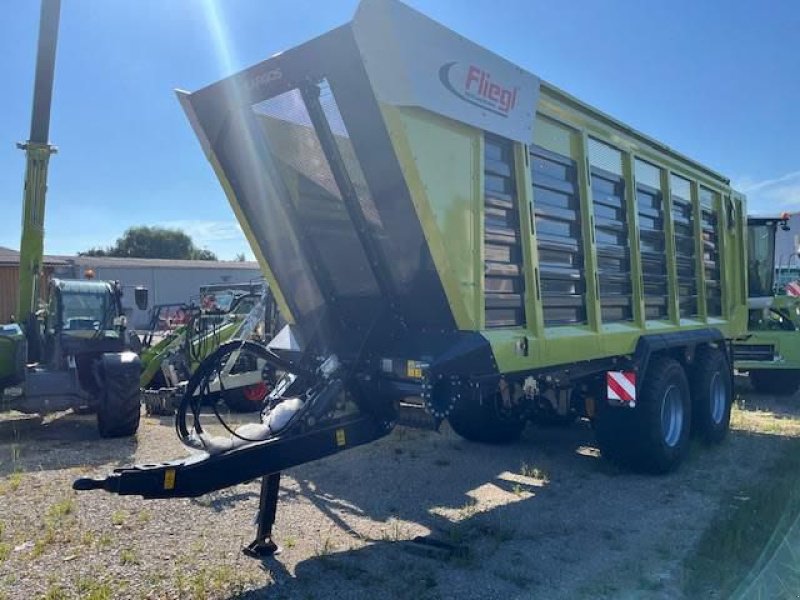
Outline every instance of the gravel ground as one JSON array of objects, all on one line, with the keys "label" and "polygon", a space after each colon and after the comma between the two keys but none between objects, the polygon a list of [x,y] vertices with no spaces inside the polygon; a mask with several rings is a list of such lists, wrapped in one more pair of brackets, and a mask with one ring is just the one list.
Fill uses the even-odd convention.
[{"label": "gravel ground", "polygon": [[[144,418],[136,440],[99,440],[92,416],[67,415],[39,425],[4,433],[0,449],[0,598],[371,598],[507,598],[682,597],[683,565],[718,506],[737,501],[738,495],[781,450],[788,437],[800,435],[800,411],[794,403],[749,395],[734,416],[735,429],[724,445],[710,449],[693,447],[688,461],[677,473],[664,477],[638,476],[618,470],[600,458],[590,430],[584,423],[565,429],[529,428],[519,443],[498,449],[465,442],[446,428],[437,433],[398,428],[384,440],[288,471],[283,478],[275,535],[284,553],[263,564],[241,556],[240,547],[251,540],[259,486],[253,482],[194,500],[145,501],[95,492],[76,494],[69,489],[73,479],[84,474],[98,475],[123,464],[183,456],[168,418]],[[454,545],[460,552],[438,551],[411,541],[416,535]]]}]

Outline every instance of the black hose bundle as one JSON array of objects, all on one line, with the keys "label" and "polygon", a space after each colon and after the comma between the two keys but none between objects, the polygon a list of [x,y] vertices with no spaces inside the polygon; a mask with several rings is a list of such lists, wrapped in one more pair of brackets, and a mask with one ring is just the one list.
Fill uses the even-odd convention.
[{"label": "black hose bundle", "polygon": [[[310,374],[289,361],[282,359],[262,344],[245,340],[234,340],[223,344],[201,362],[188,381],[185,391],[176,413],[175,421],[176,433],[183,443],[191,446],[193,435],[198,436],[204,432],[200,420],[202,406],[211,406],[217,419],[230,434],[246,441],[258,441],[245,438],[238,434],[227,424],[218,411],[216,398],[211,391],[211,384],[216,375],[220,388],[220,393],[224,392],[222,373],[229,358],[236,351],[248,353],[265,362],[274,369],[304,377]],[[188,414],[191,410],[192,417],[191,432],[187,422]]]}]

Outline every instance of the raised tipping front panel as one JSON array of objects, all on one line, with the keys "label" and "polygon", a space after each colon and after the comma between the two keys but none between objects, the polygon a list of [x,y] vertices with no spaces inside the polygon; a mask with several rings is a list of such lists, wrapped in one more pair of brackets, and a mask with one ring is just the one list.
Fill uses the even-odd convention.
[{"label": "raised tipping front panel", "polygon": [[[289,208],[303,226],[303,243],[313,262],[318,280],[329,297],[335,295],[340,318],[350,327],[357,327],[365,312],[375,311],[374,299],[378,294],[378,287],[344,204],[342,194],[331,170],[329,162],[299,90],[292,90],[256,104],[253,109],[273,152],[273,160],[289,190]],[[337,109],[334,115],[330,109],[325,115],[340,147],[348,145],[349,137]],[[330,106],[336,106],[327,81],[322,81],[322,87],[327,91],[321,98]],[[354,161],[345,159],[351,167]]]},{"label": "raised tipping front panel", "polygon": [[661,170],[645,161],[637,159],[635,163],[636,197],[639,226],[640,244],[639,248],[642,267],[645,319],[659,320],[668,318],[668,273],[666,251],[665,225],[663,195],[660,189],[661,181]]},{"label": "raised tipping front panel", "polygon": [[521,245],[517,192],[515,182],[513,143],[508,140],[487,134],[484,143],[484,268],[485,324],[487,328],[520,326],[525,324],[523,295],[524,291],[523,261]]},{"label": "raised tipping front panel", "polygon": [[673,174],[670,179],[672,207],[672,218],[674,226],[674,239],[675,243],[679,310],[681,317],[691,317],[698,315],[698,298],[696,264],[694,223],[694,215],[691,197],[690,181]]},{"label": "raised tipping front panel", "polygon": [[622,157],[619,150],[590,137],[588,147],[589,155],[595,240],[601,311],[601,318],[604,323],[629,320],[633,318],[631,297],[632,291],[628,223],[624,190],[625,182],[622,176]]},{"label": "raised tipping front panel", "polygon": [[703,252],[704,277],[706,292],[707,316],[722,316],[722,293],[719,242],[719,223],[716,210],[716,203],[717,195],[704,187],[700,187],[700,199]]},{"label": "raised tipping front panel", "polygon": [[539,264],[539,274],[544,322],[545,326],[586,323],[584,258],[582,244],[580,201],[577,179],[576,163],[570,158],[537,146],[531,146],[531,174],[533,189],[533,208]]}]

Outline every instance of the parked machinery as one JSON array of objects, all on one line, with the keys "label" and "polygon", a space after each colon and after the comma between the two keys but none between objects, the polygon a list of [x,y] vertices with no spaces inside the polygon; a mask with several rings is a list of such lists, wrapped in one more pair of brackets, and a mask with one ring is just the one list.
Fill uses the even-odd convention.
[{"label": "parked machinery", "polygon": [[776,283],[775,253],[776,235],[779,228],[788,231],[788,213],[775,217],[758,217],[752,216],[748,218],[748,285],[749,307],[748,336],[734,345],[735,368],[747,373],[754,388],[760,392],[781,395],[793,395],[800,386],[800,298],[786,294]]},{"label": "parked machinery", "polygon": [[[179,404],[187,382],[202,360],[214,352],[223,344],[232,340],[253,340],[265,343],[273,337],[280,319],[271,293],[265,284],[207,286],[201,292],[199,304],[160,305],[152,308],[150,330],[144,334],[142,342],[142,359],[143,369],[140,379],[145,407],[149,414],[172,415]],[[233,412],[250,412],[260,410],[264,399],[274,385],[274,378],[266,382],[262,376],[263,364],[243,356],[232,374],[236,375],[235,383],[230,377],[226,379],[227,385],[220,398]]]},{"label": "parked machinery", "polygon": [[[50,110],[60,7],[60,0],[44,0],[42,4],[30,136],[27,142],[18,146],[26,152],[26,168],[20,253],[18,322],[0,325],[0,395],[8,386],[18,393],[6,394],[7,406],[23,412],[45,414],[71,408],[78,409],[88,407],[96,411],[99,434],[104,437],[129,436],[137,431],[140,411],[138,380],[140,365],[138,356],[131,350],[131,342],[120,300],[122,290],[118,282],[51,279],[45,296],[39,289],[42,278],[45,202],[49,156],[57,150],[49,142]],[[147,305],[147,289],[137,288],[134,292],[137,305],[143,310]]]},{"label": "parked machinery", "polygon": [[731,189],[728,179],[596,110],[394,0],[364,0],[352,22],[195,93],[179,93],[180,100],[252,246],[288,325],[267,347],[248,348],[284,376],[267,399],[260,423],[248,424],[228,437],[209,437],[199,418],[203,395],[224,357],[213,358],[191,378],[176,421],[180,437],[203,452],[184,460],[120,468],[102,480],[80,479],[74,487],[154,498],[194,496],[264,475],[258,534],[248,552],[259,556],[275,550],[270,538],[280,471],[387,435],[401,412],[416,411],[438,424],[445,419],[464,438],[493,444],[515,440],[533,413],[580,414],[593,421],[602,454],[637,469],[660,473],[676,468],[686,455],[690,434],[718,443],[728,431],[732,395],[731,340],[746,333],[747,289],[744,198]]}]

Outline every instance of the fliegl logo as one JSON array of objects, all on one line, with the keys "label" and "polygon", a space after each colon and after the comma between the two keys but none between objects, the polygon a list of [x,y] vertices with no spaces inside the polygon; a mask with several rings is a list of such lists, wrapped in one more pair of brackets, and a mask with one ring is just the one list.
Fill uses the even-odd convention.
[{"label": "fliegl logo", "polygon": [[460,63],[454,61],[442,65],[439,71],[439,77],[442,84],[452,93],[466,102],[503,117],[507,117],[511,111],[515,108],[517,101],[518,88],[506,86],[493,80],[490,72],[475,65]]}]

